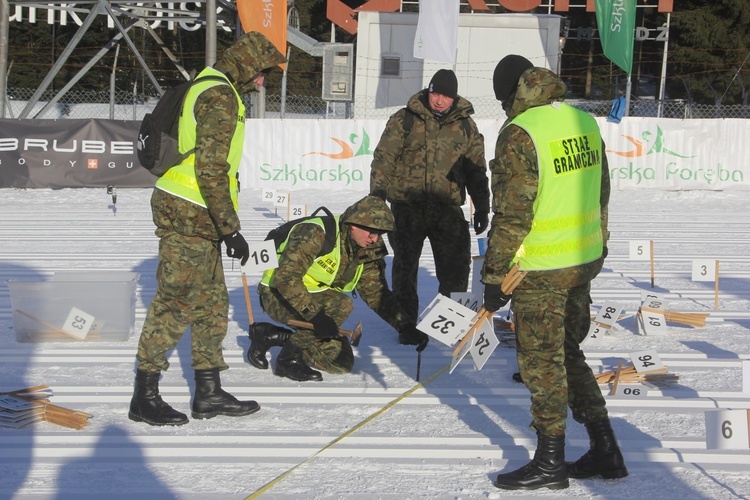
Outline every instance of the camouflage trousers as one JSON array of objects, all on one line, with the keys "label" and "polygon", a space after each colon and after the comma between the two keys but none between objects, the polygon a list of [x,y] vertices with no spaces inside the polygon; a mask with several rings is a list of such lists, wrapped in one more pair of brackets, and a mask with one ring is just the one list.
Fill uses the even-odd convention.
[{"label": "camouflage trousers", "polygon": [[150,304],[138,344],[137,359],[139,363],[138,369],[150,372],[166,371],[169,366],[167,359],[168,353],[174,349],[186,330],[190,325],[192,367],[197,370],[217,368],[224,371],[228,366],[223,359],[222,342],[227,333],[229,301],[220,253],[220,243],[197,237],[187,237],[171,231],[161,231],[160,236],[157,275],[157,288],[155,296]]},{"label": "camouflage trousers", "polygon": [[450,297],[451,292],[463,292],[467,291],[471,262],[471,243],[468,224],[461,207],[430,203],[416,204],[393,203],[391,207],[395,219],[396,231],[388,233],[388,240],[393,250],[392,283],[393,291],[402,308],[412,322],[416,322],[419,312],[418,279],[419,263],[425,239],[429,239],[433,253],[440,294]]},{"label": "camouflage trousers", "polygon": [[[329,373],[336,374],[348,373],[352,370],[354,362],[354,355],[349,340],[342,336],[336,339],[324,340],[318,339],[312,330],[304,328],[296,328],[296,333],[289,339],[293,345],[301,349],[304,361],[309,365]],[[285,324],[292,319],[306,321],[303,317],[286,301],[276,289],[260,284],[258,288],[262,308],[273,321]],[[317,310],[323,309],[340,327],[353,311],[353,300],[349,295],[332,290],[327,290],[312,294]]]},{"label": "camouflage trousers", "polygon": [[532,428],[546,435],[559,436],[565,433],[568,405],[576,422],[585,423],[595,422],[607,418],[606,402],[579,345],[587,335],[591,321],[590,314],[590,281],[582,285],[568,289],[518,290],[513,294],[512,305],[515,320],[517,340],[517,358],[522,379],[531,394]]}]

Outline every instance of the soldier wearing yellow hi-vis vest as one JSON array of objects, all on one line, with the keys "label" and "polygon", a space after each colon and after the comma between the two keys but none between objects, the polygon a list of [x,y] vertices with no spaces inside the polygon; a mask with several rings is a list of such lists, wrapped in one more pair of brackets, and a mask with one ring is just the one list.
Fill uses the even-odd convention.
[{"label": "soldier wearing yellow hi-vis vest", "polygon": [[214,77],[196,82],[186,95],[179,124],[179,148],[181,152],[195,151],[180,164],[168,170],[157,182],[151,198],[151,207],[159,243],[156,293],[150,305],[138,344],[135,390],[130,404],[129,419],[155,425],[182,425],[188,423],[188,417],[162,400],[158,388],[160,373],[169,367],[167,358],[189,326],[192,339],[192,367],[195,372],[195,392],[191,407],[193,418],[204,419],[219,415],[242,416],[256,412],[261,407],[254,401],[239,401],[221,388],[219,372],[228,368],[222,353],[222,341],[227,334],[229,301],[221,259],[221,242],[225,243],[228,256],[245,262],[249,256],[248,245],[239,231],[237,174],[243,147],[245,114],[241,96],[262,86],[267,72],[287,60],[266,37],[258,33],[246,33],[226,50],[214,67],[204,69],[199,76]]},{"label": "soldier wearing yellow hi-vis vest", "polygon": [[384,201],[376,196],[367,196],[348,208],[327,227],[323,218],[313,218],[294,225],[283,243],[278,247],[279,263],[277,268],[265,272],[258,287],[261,305],[266,313],[275,321],[286,324],[291,320],[308,322],[313,328],[298,327],[296,331],[284,329],[250,329],[251,345],[247,355],[250,363],[261,369],[267,368],[266,352],[273,346],[283,347],[276,360],[274,374],[297,381],[322,380],[322,374],[311,366],[330,373],[339,374],[350,372],[355,361],[351,345],[338,331],[353,309],[353,301],[349,293],[356,292],[367,305],[421,351],[428,344],[428,336],[416,329],[397,302],[386,281],[384,257],[388,254],[381,234],[395,229],[393,215]]},{"label": "soldier wearing yellow hi-vis vest", "polygon": [[[494,91],[508,118],[497,139],[494,159],[490,161],[494,211],[482,275],[485,288],[484,307],[491,312],[503,307],[511,298],[502,291],[501,283],[511,267],[517,264],[527,274],[512,293],[512,299],[520,377],[531,393],[532,427],[537,433],[537,448],[533,460],[521,468],[499,474],[493,482],[500,489],[529,490],[540,488],[560,489],[569,487],[569,477],[581,479],[596,476],[608,479],[625,477],[628,473],[611,426],[604,398],[579,346],[590,330],[590,283],[599,273],[607,253],[608,230],[607,226],[610,180],[604,146],[596,120],[586,113],[564,104],[566,86],[558,76],[548,69],[536,67],[522,56],[510,55],[498,62],[493,79]],[[591,439],[591,449],[575,463],[566,464],[564,452],[567,411],[569,406],[576,421],[585,425]]]}]

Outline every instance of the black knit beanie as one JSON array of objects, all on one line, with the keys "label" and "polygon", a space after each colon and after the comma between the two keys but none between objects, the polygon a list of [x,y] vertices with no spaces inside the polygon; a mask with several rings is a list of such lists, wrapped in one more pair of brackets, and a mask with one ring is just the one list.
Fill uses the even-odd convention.
[{"label": "black knit beanie", "polygon": [[521,55],[508,55],[501,60],[497,65],[494,71],[493,80],[493,88],[497,100],[502,101],[507,100],[516,89],[521,75],[528,69],[534,67],[532,63]]},{"label": "black knit beanie", "polygon": [[429,93],[438,93],[454,99],[457,97],[457,88],[458,84],[456,76],[452,70],[442,69],[435,73],[430,82],[428,88]]}]

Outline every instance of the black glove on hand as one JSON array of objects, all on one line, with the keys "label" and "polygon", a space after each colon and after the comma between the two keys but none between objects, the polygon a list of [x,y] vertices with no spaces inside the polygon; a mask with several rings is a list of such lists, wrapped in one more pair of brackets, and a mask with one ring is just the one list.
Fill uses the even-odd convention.
[{"label": "black glove on hand", "polygon": [[608,255],[608,247],[604,245],[602,255],[602,260],[606,259]]},{"label": "black glove on hand", "polygon": [[241,259],[241,265],[245,265],[245,264],[249,258],[249,248],[248,244],[242,235],[237,230],[224,238],[224,242],[226,245],[226,253],[229,258]]},{"label": "black glove on hand", "polygon": [[476,235],[482,234],[487,228],[489,224],[489,216],[488,212],[484,211],[476,211],[474,214],[474,227]]},{"label": "black glove on hand", "polygon": [[415,325],[411,324],[403,328],[399,332],[399,340],[401,344],[408,345],[417,345],[416,352],[422,352],[428,344],[429,340],[429,336],[417,329]]},{"label": "black glove on hand", "polygon": [[485,310],[492,312],[496,311],[506,305],[511,298],[511,296],[502,292],[501,285],[497,284],[486,284],[484,287],[484,304],[483,306]]},{"label": "black glove on hand", "polygon": [[320,310],[310,321],[314,328],[314,333],[317,338],[323,340],[335,338],[339,337],[339,328],[335,321],[322,310]]}]

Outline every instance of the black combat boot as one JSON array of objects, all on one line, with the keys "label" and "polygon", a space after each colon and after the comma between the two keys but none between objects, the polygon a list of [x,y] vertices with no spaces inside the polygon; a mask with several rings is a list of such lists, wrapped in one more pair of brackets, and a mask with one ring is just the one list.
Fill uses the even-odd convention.
[{"label": "black combat boot", "polygon": [[247,360],[254,366],[260,369],[267,369],[269,365],[266,356],[268,349],[275,346],[281,347],[290,338],[294,331],[266,322],[257,323],[251,324],[249,330],[249,336],[251,344],[247,353]]},{"label": "black combat boot", "polygon": [[204,370],[195,370],[195,394],[192,406],[192,417],[198,419],[206,419],[221,415],[237,417],[251,414],[260,410],[260,406],[254,401],[239,401],[233,396],[222,389],[219,374],[219,368]]},{"label": "black combat boot", "polygon": [[140,370],[136,370],[136,376],[134,392],[130,405],[129,414],[129,419],[138,422],[144,422],[154,426],[162,426],[171,425],[175,426],[187,424],[189,421],[186,415],[174,409],[163,400],[159,394],[158,383],[160,376],[160,372],[148,372]]},{"label": "black combat boot", "polygon": [[580,459],[573,463],[568,463],[568,476],[576,479],[584,479],[600,475],[604,479],[613,479],[626,477],[628,473],[625,463],[612,429],[609,418],[601,421],[585,424],[590,440],[590,449]]},{"label": "black combat boot", "polygon": [[303,359],[301,350],[295,346],[289,341],[284,343],[281,351],[278,356],[275,367],[275,373],[277,376],[289,378],[296,381],[322,381],[322,374],[308,366]]},{"label": "black combat boot", "polygon": [[545,487],[551,489],[562,489],[570,487],[564,456],[565,436],[548,436],[537,432],[538,444],[533,460],[526,465],[514,471],[498,475],[494,483],[496,487],[509,490],[532,490]]}]

